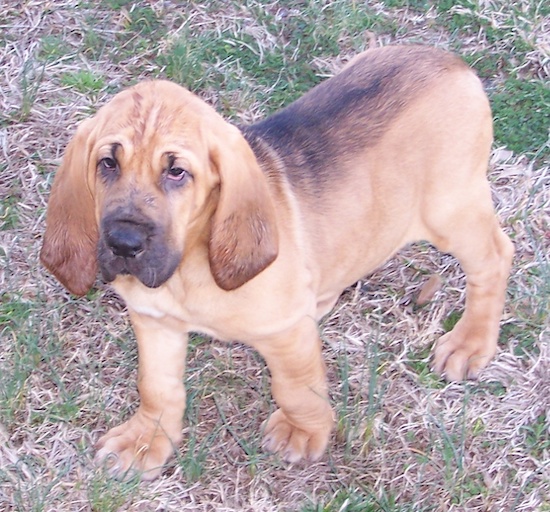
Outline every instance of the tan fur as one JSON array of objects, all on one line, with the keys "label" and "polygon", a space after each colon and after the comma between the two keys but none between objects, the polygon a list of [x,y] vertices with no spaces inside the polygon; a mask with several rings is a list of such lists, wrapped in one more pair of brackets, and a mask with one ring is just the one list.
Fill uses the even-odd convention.
[{"label": "tan fur", "polygon": [[[209,258],[211,271],[218,286],[225,290],[232,290],[241,286],[267,267],[276,258],[278,250],[278,236],[276,228],[276,213],[267,184],[251,150],[240,134],[235,134],[234,140],[224,139],[211,154],[211,159],[220,177],[220,195],[212,221],[209,245]],[[234,155],[240,155],[237,160]]]},{"label": "tan fur", "polygon": [[53,185],[41,259],[69,290],[82,295],[94,282],[97,258],[103,275],[127,303],[138,344],[140,406],[133,417],[100,438],[97,460],[108,464],[114,476],[133,468],[155,478],[180,439],[185,401],[184,378],[187,332],[200,331],[225,340],[240,340],[261,352],[271,371],[273,396],[280,407],[266,423],[264,447],[290,461],[322,457],[333,425],[317,321],[330,311],[342,290],[377,267],[404,244],[423,239],[458,258],[466,274],[466,310],[460,322],[436,344],[434,370],[452,380],[475,377],[494,355],[513,248],[497,223],[485,174],[492,138],[491,112],[479,80],[459,59],[447,53],[420,47],[390,47],[362,53],[340,72],[279,113],[242,131],[226,122],[200,99],[177,85],[161,81],[144,82],[120,94],[77,130]]}]

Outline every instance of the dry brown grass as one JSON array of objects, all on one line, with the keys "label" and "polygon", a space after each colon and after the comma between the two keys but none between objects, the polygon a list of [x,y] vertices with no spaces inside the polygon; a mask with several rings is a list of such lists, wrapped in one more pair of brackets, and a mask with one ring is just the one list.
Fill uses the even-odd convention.
[{"label": "dry brown grass", "polygon": [[[268,373],[259,357],[244,346],[219,344],[198,336],[192,342],[187,380],[190,402],[186,418],[184,444],[159,480],[148,484],[111,482],[92,466],[93,444],[101,433],[131,412],[137,401],[133,337],[122,305],[102,283],[88,298],[74,300],[39,266],[38,255],[50,182],[73,127],[124,84],[163,72],[156,59],[186,30],[198,35],[205,30],[248,34],[256,41],[259,60],[286,35],[273,33],[247,9],[229,1],[216,16],[202,4],[176,9],[177,2],[141,2],[163,17],[166,31],[151,45],[135,45],[137,39],[155,38],[156,31],[120,43],[119,59],[85,41],[113,41],[117,32],[128,28],[132,4],[113,12],[104,2],[82,6],[75,0],[0,2],[0,222],[0,337],[0,510],[5,511],[162,511],[399,510],[549,511],[550,494],[550,358],[548,312],[550,232],[550,170],[547,162],[495,148],[490,174],[499,215],[517,250],[499,353],[477,383],[443,384],[429,372],[429,348],[463,301],[463,277],[454,260],[422,245],[404,250],[373,275],[347,290],[322,328],[333,401],[339,423],[326,458],[316,464],[289,466],[260,451],[261,425],[271,409]],[[362,35],[363,45],[415,40],[450,47],[453,35],[435,23],[436,9],[420,14],[404,7],[391,10],[399,31],[372,30]],[[257,83],[244,73],[242,89],[223,92],[208,83],[200,91],[206,99],[244,121],[261,116],[265,106],[252,92]],[[523,68],[548,79],[548,19],[541,19],[526,36],[536,41]],[[321,76],[332,74],[357,47],[345,33],[341,39],[341,56],[309,55],[308,65]],[[425,281],[433,274],[443,276],[443,287],[427,305],[418,308],[414,303]],[[273,2],[262,7],[280,16],[299,16],[299,3]],[[84,70],[102,81],[79,87],[66,80]],[[462,43],[476,51],[487,45],[482,33]],[[505,11],[491,10],[495,24],[504,23]],[[228,63],[218,62],[219,73],[229,75]],[[388,11],[384,3],[371,3],[372,10]],[[275,84],[262,92],[271,95],[281,84]],[[52,54],[44,57],[46,42],[53,47]]]}]

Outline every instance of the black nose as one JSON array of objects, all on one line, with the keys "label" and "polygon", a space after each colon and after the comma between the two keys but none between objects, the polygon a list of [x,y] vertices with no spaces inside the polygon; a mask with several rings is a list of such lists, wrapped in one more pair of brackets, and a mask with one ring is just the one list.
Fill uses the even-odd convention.
[{"label": "black nose", "polygon": [[134,258],[144,250],[147,235],[143,227],[134,223],[125,221],[121,221],[111,224],[106,234],[106,241],[114,255],[127,258]]}]

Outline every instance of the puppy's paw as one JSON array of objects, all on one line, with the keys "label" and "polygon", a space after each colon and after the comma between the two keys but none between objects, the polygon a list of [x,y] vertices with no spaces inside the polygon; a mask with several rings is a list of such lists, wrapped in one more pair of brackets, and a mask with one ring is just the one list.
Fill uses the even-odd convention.
[{"label": "puppy's paw", "polygon": [[265,427],[264,433],[263,448],[267,451],[279,454],[284,461],[294,463],[303,459],[314,462],[321,458],[328,444],[333,422],[332,420],[321,422],[317,425],[315,429],[308,428],[307,430],[296,426],[289,420],[283,411],[280,409],[271,415]]},{"label": "puppy's paw", "polygon": [[438,341],[435,348],[433,362],[433,370],[437,373],[445,377],[448,381],[459,381],[465,379],[474,379],[478,378],[480,371],[487,366],[496,353],[496,337],[492,336],[484,336],[477,333],[474,335],[468,335],[467,329],[461,329],[459,323],[454,329],[441,337]]},{"label": "puppy's paw", "polygon": [[128,421],[108,431],[105,435],[101,437],[96,446],[98,450],[95,457],[95,464],[102,467],[114,478],[125,479],[138,475],[145,480],[153,480],[159,476],[163,466],[174,451],[175,443],[179,441],[180,434],[174,436],[168,436],[165,430],[159,423],[145,418],[138,412]]}]

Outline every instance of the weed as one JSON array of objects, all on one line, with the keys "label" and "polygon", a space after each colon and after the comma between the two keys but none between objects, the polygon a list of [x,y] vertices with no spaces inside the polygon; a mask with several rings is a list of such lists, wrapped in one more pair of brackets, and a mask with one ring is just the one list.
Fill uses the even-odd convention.
[{"label": "weed", "polygon": [[33,60],[30,59],[25,61],[21,70],[20,79],[21,101],[19,112],[15,115],[17,120],[21,122],[27,120],[30,114],[37,97],[44,76],[45,66],[39,64]]},{"label": "weed", "polygon": [[177,464],[181,469],[186,481],[192,483],[199,481],[203,476],[206,470],[207,464],[207,460],[211,452],[216,435],[215,432],[211,434],[210,438],[203,442],[190,430],[189,435],[186,441],[186,449],[184,454],[179,454],[177,458]]},{"label": "weed", "polygon": [[135,38],[152,38],[150,37],[160,38],[163,36],[163,32],[161,23],[154,10],[147,6],[142,7],[134,5],[127,13],[128,19],[128,23],[126,30],[123,34],[130,34]]},{"label": "weed", "polygon": [[61,80],[62,85],[73,88],[79,92],[85,94],[92,94],[97,93],[105,87],[105,82],[103,78],[90,71],[84,70],[80,70],[75,72],[62,75]]},{"label": "weed", "polygon": [[445,385],[444,381],[431,370],[431,347],[429,347],[421,351],[413,351],[408,354],[407,364],[414,372],[418,377],[420,385],[427,388],[436,389],[442,389]]},{"label": "weed", "polygon": [[449,332],[453,329],[460,319],[462,315],[462,313],[457,311],[451,311],[443,321],[442,326],[445,332]]},{"label": "weed", "polygon": [[54,61],[66,55],[70,52],[70,48],[67,43],[62,37],[55,35],[46,35],[41,40],[40,50],[37,57],[41,60],[49,62]]},{"label": "weed", "polygon": [[539,458],[541,460],[548,460],[548,456],[550,455],[550,431],[548,419],[546,413],[541,413],[533,422],[526,426],[522,427],[522,429],[525,435],[525,442],[533,457]]},{"label": "weed", "polygon": [[18,203],[21,199],[16,195],[11,195],[0,201],[0,231],[6,231],[11,230],[16,228],[19,222]]},{"label": "weed", "polygon": [[87,495],[88,503],[92,512],[117,512],[130,505],[139,492],[139,477],[130,478],[122,482],[114,480],[101,472],[97,472],[89,481],[86,489]]},{"label": "weed", "polygon": [[414,509],[411,507],[398,505],[393,497],[382,491],[381,499],[373,496],[366,495],[358,489],[346,489],[337,491],[333,497],[327,500],[322,500],[316,503],[305,504],[300,508],[300,512],[406,512]]},{"label": "weed", "polygon": [[345,457],[351,459],[368,450],[368,447],[377,443],[375,427],[376,418],[383,404],[384,386],[380,381],[379,373],[381,356],[377,343],[366,343],[362,368],[352,367],[346,351],[343,346],[337,361],[337,368],[339,372],[340,392],[335,406],[337,417],[336,433],[339,441],[344,447]]},{"label": "weed", "polygon": [[115,10],[128,6],[134,3],[134,0],[101,0],[101,2],[104,6],[105,8]]},{"label": "weed", "polygon": [[513,348],[513,353],[521,357],[528,355],[537,355],[540,349],[538,342],[539,329],[533,325],[531,329],[527,330],[524,328],[524,324],[516,323],[509,323],[502,326],[500,333],[499,339],[508,342]]},{"label": "weed", "polygon": [[0,416],[6,422],[11,422],[15,417],[17,411],[21,410],[25,403],[27,390],[26,383],[33,370],[41,360],[41,351],[39,347],[38,338],[34,324],[37,319],[32,315],[36,310],[32,304],[23,301],[15,296],[3,292],[0,302],[0,327],[3,340],[9,340],[12,354],[9,361],[0,361]]}]

